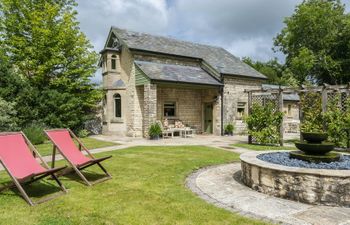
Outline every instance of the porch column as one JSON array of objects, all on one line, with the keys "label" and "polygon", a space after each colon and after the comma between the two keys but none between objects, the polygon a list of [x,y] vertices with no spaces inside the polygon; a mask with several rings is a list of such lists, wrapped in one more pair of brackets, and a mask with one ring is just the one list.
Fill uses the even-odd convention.
[{"label": "porch column", "polygon": [[221,134],[221,120],[222,114],[221,107],[222,109],[221,101],[221,97],[222,99],[221,92],[217,97],[215,103],[214,101],[213,116],[213,134],[220,136]]},{"label": "porch column", "polygon": [[157,117],[157,85],[155,84],[145,84],[144,87],[144,106],[143,125],[143,135],[144,137],[148,137],[148,132],[150,125],[156,121]]}]

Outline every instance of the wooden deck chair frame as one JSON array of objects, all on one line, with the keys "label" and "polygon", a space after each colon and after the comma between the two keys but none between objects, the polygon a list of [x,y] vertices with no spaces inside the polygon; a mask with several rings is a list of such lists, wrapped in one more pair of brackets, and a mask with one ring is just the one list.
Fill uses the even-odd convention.
[{"label": "wooden deck chair frame", "polygon": [[[17,134],[21,134],[30,150],[32,151],[33,157],[38,157],[43,165],[47,170],[47,171],[38,175],[33,174],[33,175],[20,180],[15,177],[8,169],[5,162],[0,158],[0,162],[5,170],[9,175],[13,181],[11,183],[0,187],[0,191],[14,187],[18,187],[17,188],[22,196],[26,201],[29,205],[33,206],[50,200],[58,197],[62,195],[67,193],[67,190],[55,174],[57,172],[65,168],[65,166],[56,168],[50,168],[48,164],[44,160],[40,154],[34,146],[25,135],[23,132],[1,132],[0,136],[3,136]],[[60,192],[42,198],[35,202],[30,198],[24,189],[22,185],[26,185],[47,177],[47,176],[51,176],[52,179],[56,181],[61,190]]]},{"label": "wooden deck chair frame", "polygon": [[[73,169],[78,175],[85,183],[87,186],[91,186],[98,183],[111,179],[112,177],[107,171],[101,164],[100,162],[105,160],[109,158],[111,158],[111,156],[104,157],[100,158],[95,158],[91,153],[75,134],[69,129],[52,129],[48,130],[44,130],[44,131],[47,136],[51,141],[53,145],[52,161],[51,167],[53,168],[55,164],[55,160],[56,150],[60,151],[59,152],[67,161]],[[52,140],[47,132],[51,132],[49,131],[68,131],[72,139],[77,141],[79,148],[80,151],[84,150],[87,154],[92,160],[91,162],[86,164],[79,167],[75,165],[72,161],[63,154],[62,153],[58,146],[56,146],[55,142]],[[94,165],[97,164],[101,170],[105,173],[106,177],[101,178],[92,182],[87,179],[82,173],[81,170],[82,170]]]}]

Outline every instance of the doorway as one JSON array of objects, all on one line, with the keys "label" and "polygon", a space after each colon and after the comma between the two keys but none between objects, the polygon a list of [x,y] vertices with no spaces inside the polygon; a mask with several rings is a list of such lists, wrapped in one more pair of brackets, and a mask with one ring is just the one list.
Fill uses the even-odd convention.
[{"label": "doorway", "polygon": [[204,106],[204,133],[211,134],[213,133],[213,104],[211,103],[205,103]]}]

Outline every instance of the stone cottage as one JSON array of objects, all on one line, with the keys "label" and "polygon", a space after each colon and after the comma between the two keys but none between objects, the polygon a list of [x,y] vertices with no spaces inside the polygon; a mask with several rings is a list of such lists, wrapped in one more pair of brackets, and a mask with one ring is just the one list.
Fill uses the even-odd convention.
[{"label": "stone cottage", "polygon": [[241,120],[243,115],[247,113],[247,96],[244,92],[245,89],[258,89],[266,81],[266,77],[255,70],[224,49],[218,47],[182,41],[171,38],[130,31],[111,27],[104,49],[100,52],[101,56],[99,64],[102,69],[103,83],[105,94],[103,105],[103,133],[110,134],[133,136],[147,136],[149,125],[158,120],[162,121],[166,118],[171,121],[181,120],[183,124],[195,128],[198,133],[212,133],[216,135],[222,135],[225,124],[234,123]]}]

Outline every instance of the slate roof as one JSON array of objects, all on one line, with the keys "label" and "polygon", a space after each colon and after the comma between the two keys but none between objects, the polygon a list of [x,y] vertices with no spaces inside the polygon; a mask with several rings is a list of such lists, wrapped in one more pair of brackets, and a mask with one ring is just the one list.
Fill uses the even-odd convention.
[{"label": "slate roof", "polygon": [[254,78],[267,79],[266,77],[248,65],[244,63],[239,59],[224,49],[220,47],[211,46],[178,40],[171,38],[130,31],[114,27],[112,27],[112,32],[130,48],[140,50],[169,54],[188,57],[203,59],[212,67],[222,74],[245,76]]},{"label": "slate roof", "polygon": [[173,82],[177,82],[194,84],[211,85],[220,86],[223,85],[200,67],[186,66],[170,64],[164,64],[145,61],[135,61],[135,63],[151,80]]},{"label": "slate roof", "polygon": [[[283,100],[290,101],[299,101],[300,99],[298,94],[283,94]],[[262,88],[266,90],[273,89],[279,89],[279,85],[267,84],[262,84]],[[281,86],[282,88],[287,86]]]}]

